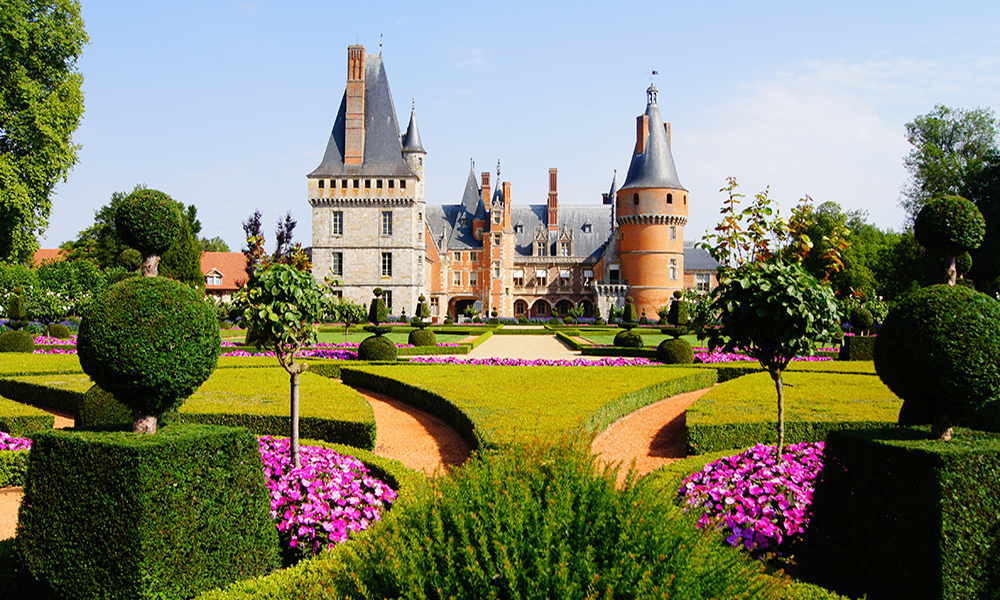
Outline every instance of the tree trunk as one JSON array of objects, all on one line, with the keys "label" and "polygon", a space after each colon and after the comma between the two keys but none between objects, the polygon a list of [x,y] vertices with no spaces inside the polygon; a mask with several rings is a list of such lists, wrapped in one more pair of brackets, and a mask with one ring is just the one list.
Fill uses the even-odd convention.
[{"label": "tree trunk", "polygon": [[142,275],[148,277],[154,277],[158,276],[158,264],[161,256],[153,254],[145,257],[142,264]]},{"label": "tree trunk", "polygon": [[945,257],[945,264],[944,283],[951,286],[957,285],[957,256],[949,253]]},{"label": "tree trunk", "polygon": [[290,375],[290,446],[291,458],[294,468],[301,467],[299,453],[299,370],[294,370]]},{"label": "tree trunk", "polygon": [[940,413],[935,418],[931,426],[931,432],[932,436],[942,441],[951,441],[953,434],[952,421],[949,414],[945,413]]},{"label": "tree trunk", "polygon": [[133,432],[137,434],[154,434],[157,432],[158,418],[154,415],[144,415],[134,414]]},{"label": "tree trunk", "polygon": [[777,457],[780,462],[783,450],[785,433],[784,420],[784,409],[783,386],[782,371],[774,368],[769,370],[771,376],[775,383],[778,402],[777,431],[778,435],[777,450]]}]

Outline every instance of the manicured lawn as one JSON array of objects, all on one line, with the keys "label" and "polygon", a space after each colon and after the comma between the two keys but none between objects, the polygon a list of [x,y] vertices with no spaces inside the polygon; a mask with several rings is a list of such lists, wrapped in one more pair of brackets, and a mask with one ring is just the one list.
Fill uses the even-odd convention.
[{"label": "manicured lawn", "polygon": [[78,357],[70,354],[42,354],[0,353],[0,377],[14,375],[48,373],[68,373],[77,372],[82,373]]},{"label": "manicured lawn", "polygon": [[[613,345],[614,339],[619,332],[624,331],[622,328],[617,330],[605,330],[592,333],[585,330],[580,332],[580,337],[596,345]],[[656,346],[665,339],[669,339],[674,336],[660,333],[657,329],[646,330],[641,328],[637,328],[632,330],[641,333],[645,346]],[[703,346],[703,342],[693,335],[680,336],[694,347]]]},{"label": "manicured lawn", "polygon": [[[341,343],[345,342],[345,336],[343,332],[320,332],[318,335],[318,341],[322,343]],[[458,343],[469,337],[466,333],[456,334],[435,332],[438,343]],[[359,343],[372,335],[360,328],[352,328],[347,337],[346,341],[353,343]],[[395,343],[404,344],[408,343],[408,338],[409,330],[398,332],[391,332],[385,336]]]},{"label": "manicured lawn", "polygon": [[714,381],[714,373],[701,369],[666,367],[522,367],[451,365],[362,366],[348,368],[399,382],[439,396],[457,408],[471,420],[478,434],[491,442],[503,444],[519,439],[550,438],[595,426],[602,429],[615,419],[642,406],[684,391],[705,387]]}]

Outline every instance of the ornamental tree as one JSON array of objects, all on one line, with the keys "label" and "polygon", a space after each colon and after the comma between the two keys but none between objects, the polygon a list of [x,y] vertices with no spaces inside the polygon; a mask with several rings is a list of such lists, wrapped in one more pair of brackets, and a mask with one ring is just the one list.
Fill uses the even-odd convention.
[{"label": "ornamental tree", "polygon": [[780,262],[751,262],[730,271],[712,293],[712,308],[718,312],[722,328],[707,330],[710,351],[720,349],[727,352],[741,352],[753,357],[769,372],[776,388],[778,404],[777,418],[778,454],[780,458],[784,443],[784,400],[782,375],[790,360],[798,355],[812,355],[816,344],[831,344],[839,333],[839,312],[832,291],[807,272],[799,263],[788,264]]},{"label": "ornamental tree", "polygon": [[299,375],[309,367],[306,363],[296,362],[296,354],[306,345],[316,340],[317,321],[321,320],[327,307],[322,290],[309,271],[299,269],[291,265],[275,263],[256,270],[251,276],[237,302],[242,311],[242,316],[247,328],[246,344],[260,346],[274,351],[279,363],[290,375],[290,435],[292,460],[296,468],[300,467],[299,450]]},{"label": "ornamental tree", "polygon": [[919,212],[914,223],[914,233],[918,242],[929,250],[943,253],[945,270],[943,274],[943,283],[955,286],[958,273],[957,258],[966,253],[979,247],[982,242],[986,229],[985,221],[979,209],[970,201],[958,196],[945,196],[928,202]]},{"label": "ornamental tree", "polygon": [[174,201],[166,194],[157,190],[147,189],[137,189],[123,199],[116,209],[114,220],[118,235],[125,243],[139,251],[143,255],[142,274],[148,277],[157,277],[160,257],[173,246],[181,232],[183,216]]}]

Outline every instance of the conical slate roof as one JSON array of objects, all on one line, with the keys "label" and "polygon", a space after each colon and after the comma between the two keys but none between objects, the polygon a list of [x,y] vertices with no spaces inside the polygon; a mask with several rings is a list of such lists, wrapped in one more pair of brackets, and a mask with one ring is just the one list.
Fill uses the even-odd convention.
[{"label": "conical slate roof", "polygon": [[346,121],[346,89],[344,94],[322,162],[308,177],[360,176],[365,175],[388,177],[416,177],[403,161],[400,130],[381,55],[368,55],[366,59],[365,80],[365,128],[364,157],[362,165],[344,165],[344,156]]},{"label": "conical slate roof", "polygon": [[483,204],[479,187],[476,178],[473,167],[470,166],[470,170],[469,174],[462,198],[461,204],[471,218],[486,219],[486,210]]},{"label": "conical slate roof", "polygon": [[637,148],[633,156],[625,182],[621,189],[642,188],[667,188],[685,190],[679,180],[661,115],[656,101],[657,89],[651,85],[647,92],[648,101],[645,114],[648,118],[648,134],[644,150]]},{"label": "conical slate roof", "polygon": [[415,107],[411,107],[411,112],[410,119],[403,142],[403,152],[417,152],[427,154],[422,146],[415,117]]}]

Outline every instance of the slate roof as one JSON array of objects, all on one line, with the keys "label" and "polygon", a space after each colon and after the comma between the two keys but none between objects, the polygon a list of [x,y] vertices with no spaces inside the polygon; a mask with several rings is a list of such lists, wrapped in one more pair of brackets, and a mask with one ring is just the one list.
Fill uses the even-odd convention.
[{"label": "slate roof", "polygon": [[[416,177],[403,161],[400,130],[381,55],[367,55],[365,75],[365,128],[364,159],[362,165],[344,165],[344,156],[346,117],[346,88],[322,162],[308,177],[313,178],[349,176]],[[415,142],[419,146],[419,138],[417,134]]]},{"label": "slate roof", "polygon": [[411,109],[410,120],[403,141],[403,152],[414,152],[427,153],[422,146],[416,122],[415,113],[415,107]]},{"label": "slate roof", "polygon": [[645,114],[648,118],[649,131],[644,152],[634,152],[626,179],[621,189],[642,188],[668,188],[685,190],[679,180],[661,115],[657,103],[657,89],[652,85],[647,91],[648,102]]},{"label": "slate roof", "polygon": [[684,269],[687,271],[715,271],[720,265],[704,248],[696,248],[693,241],[684,241]]}]

